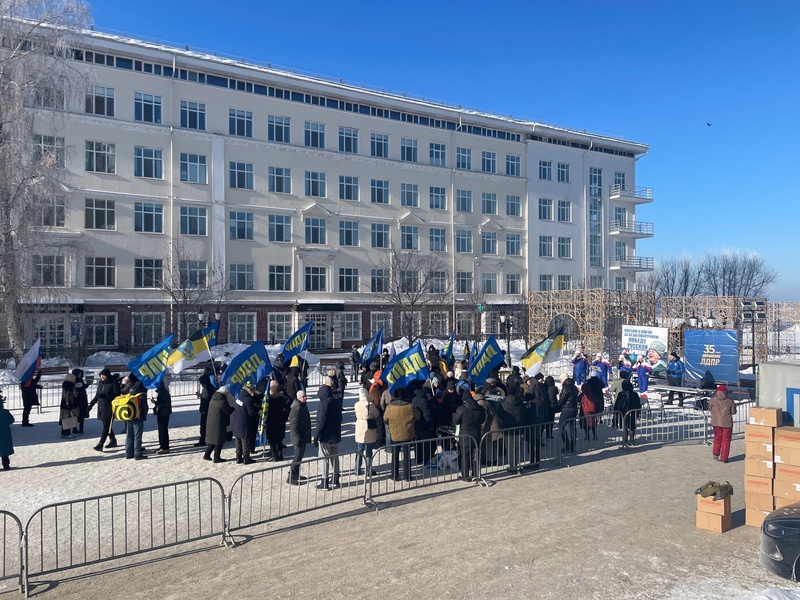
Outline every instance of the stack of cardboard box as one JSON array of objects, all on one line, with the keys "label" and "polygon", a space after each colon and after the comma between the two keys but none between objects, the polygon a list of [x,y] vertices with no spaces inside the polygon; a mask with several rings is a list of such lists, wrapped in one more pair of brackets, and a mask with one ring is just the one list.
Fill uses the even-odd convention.
[{"label": "stack of cardboard box", "polygon": [[744,481],[746,524],[760,527],[766,516],[775,509],[800,500],[800,428],[782,427],[782,412],[781,408],[759,407],[750,407],[748,423],[745,427],[745,481]]},{"label": "stack of cardboard box", "polygon": [[731,496],[729,495],[723,499],[714,501],[713,497],[704,497],[697,495],[696,527],[702,529],[713,531],[719,533],[723,533],[731,529]]}]

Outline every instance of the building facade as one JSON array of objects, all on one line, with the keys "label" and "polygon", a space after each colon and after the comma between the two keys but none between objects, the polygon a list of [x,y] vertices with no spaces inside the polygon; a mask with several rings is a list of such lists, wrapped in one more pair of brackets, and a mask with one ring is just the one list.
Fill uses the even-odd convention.
[{"label": "building facade", "polygon": [[[312,348],[346,347],[362,342],[383,326],[389,340],[410,327],[424,335],[445,337],[455,327],[462,336],[499,331],[499,313],[520,306],[527,291],[584,287],[634,289],[636,271],[652,269],[652,259],[636,256],[636,240],[653,235],[653,224],[637,221],[637,206],[652,201],[652,191],[636,186],[635,161],[649,149],[642,144],[456,108],[96,32],[86,32],[70,60],[89,79],[85,96],[76,101],[63,94],[40,108],[41,144],[62,149],[66,193],[44,211],[42,225],[49,233],[78,236],[82,248],[68,256],[36,256],[35,284],[61,287],[72,311],[38,315],[30,333],[51,348],[78,343],[93,351],[115,347],[129,352],[156,342],[173,330],[181,337],[202,321],[221,319],[221,341],[282,340],[310,318],[316,322]],[[424,281],[437,301],[420,304],[420,310],[402,313],[387,292],[398,279],[410,288]],[[417,255],[427,272],[419,274],[411,266],[395,273],[386,257],[395,254]],[[486,307],[476,320],[476,305]]]}]

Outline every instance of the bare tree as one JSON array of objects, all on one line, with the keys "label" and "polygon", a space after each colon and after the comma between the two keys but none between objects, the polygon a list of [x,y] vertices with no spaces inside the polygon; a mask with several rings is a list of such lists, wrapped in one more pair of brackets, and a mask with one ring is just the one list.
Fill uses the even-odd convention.
[{"label": "bare tree", "polygon": [[653,290],[657,296],[695,296],[703,293],[702,279],[700,262],[688,255],[677,258],[668,258],[658,262],[654,274]]},{"label": "bare tree", "polygon": [[[63,139],[48,134],[47,121],[63,113],[78,92],[83,90],[82,77],[69,63],[70,35],[77,28],[84,28],[89,22],[88,6],[80,0],[0,0],[0,166],[0,303],[3,313],[7,340],[16,357],[20,357],[25,347],[24,328],[26,307],[32,307],[46,299],[46,289],[61,287],[61,261],[69,258],[64,250],[72,243],[59,237],[55,228],[63,225],[65,202],[61,200],[67,192],[65,162],[66,150]],[[42,258],[32,266],[34,277],[38,267],[41,278],[32,281],[30,258],[52,256],[52,266]]]},{"label": "bare tree", "polygon": [[700,269],[704,290],[707,295],[726,296],[744,298],[764,296],[769,286],[779,280],[778,271],[769,267],[757,253],[749,253],[736,250],[724,250],[715,254],[707,254],[701,262]]}]

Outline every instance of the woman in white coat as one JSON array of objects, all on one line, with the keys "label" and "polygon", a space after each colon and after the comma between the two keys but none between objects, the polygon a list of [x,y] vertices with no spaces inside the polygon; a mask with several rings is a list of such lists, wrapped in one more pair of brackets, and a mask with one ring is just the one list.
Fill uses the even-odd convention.
[{"label": "woman in white coat", "polygon": [[358,476],[362,474],[362,455],[366,460],[366,473],[370,473],[372,469],[372,459],[373,449],[377,439],[378,426],[382,426],[380,411],[376,406],[368,401],[368,392],[362,387],[359,391],[359,398],[354,408],[356,420],[355,427],[355,440],[358,453],[355,458],[354,475]]}]

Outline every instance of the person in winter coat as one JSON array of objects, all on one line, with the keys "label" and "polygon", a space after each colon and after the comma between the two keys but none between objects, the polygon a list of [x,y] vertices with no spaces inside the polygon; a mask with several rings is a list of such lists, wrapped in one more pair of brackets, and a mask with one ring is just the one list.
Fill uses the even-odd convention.
[{"label": "person in winter coat", "polygon": [[227,439],[227,430],[230,420],[230,416],[234,411],[233,405],[236,400],[226,386],[222,386],[212,395],[208,405],[204,440],[206,447],[203,457],[204,460],[212,461],[212,452],[214,463],[226,462],[227,459],[221,458],[221,450]]},{"label": "person in winter coat", "polygon": [[97,445],[92,448],[96,451],[102,452],[107,439],[110,441],[104,448],[112,448],[117,447],[117,440],[112,428],[113,413],[112,412],[112,402],[120,393],[120,386],[118,377],[113,376],[108,368],[104,368],[100,373],[95,395],[89,406],[90,412],[96,403],[98,406],[98,419],[100,419],[102,424],[102,430],[100,439]]},{"label": "person in winter coat", "polygon": [[148,407],[146,400],[146,391],[140,380],[132,373],[128,377],[128,381],[121,393],[127,393],[131,395],[132,401],[138,402],[139,412],[139,417],[127,421],[125,447],[126,451],[125,455],[126,459],[130,459],[141,460],[146,458],[142,442],[143,433]]},{"label": "person in winter coat", "polygon": [[506,387],[506,395],[521,395],[522,379],[519,366],[512,366],[512,372],[508,376],[505,383]]},{"label": "person in winter coat", "polygon": [[549,405],[549,409],[545,429],[546,438],[551,439],[553,438],[553,431],[555,420],[555,416],[559,409],[559,402],[558,395],[559,391],[552,376],[547,376],[544,380],[546,396]]},{"label": "person in winter coat", "polygon": [[559,419],[559,427],[563,445],[562,452],[575,452],[576,430],[576,420],[578,413],[579,392],[574,381],[568,377],[563,382],[561,391],[559,397],[560,414]]},{"label": "person in winter coat", "polygon": [[166,454],[170,452],[169,423],[172,410],[172,401],[169,389],[170,378],[169,374],[166,374],[159,385],[156,389],[156,395],[153,401],[153,413],[156,415],[159,441],[159,447],[156,451],[157,454]]},{"label": "person in winter coat", "polygon": [[300,376],[300,368],[296,366],[294,367],[290,367],[288,374],[286,377],[285,390],[287,395],[292,402],[296,399],[298,391],[304,390]]},{"label": "person in winter coat", "polygon": [[65,376],[65,380],[62,383],[62,391],[60,409],[59,425],[61,425],[61,438],[72,438],[70,427],[65,428],[63,425],[64,420],[71,417],[76,408],[75,401],[76,396],[75,385],[76,377],[70,373]]},{"label": "person in winter coat", "polygon": [[640,356],[637,360],[634,369],[637,375],[638,389],[638,393],[641,395],[646,394],[650,375],[652,371],[652,368],[648,362],[643,359],[645,358]]},{"label": "person in winter coat", "polygon": [[11,468],[10,463],[10,456],[14,454],[13,442],[11,429],[11,425],[15,420],[13,415],[5,407],[5,399],[0,392],[0,459],[2,463],[2,468],[7,471]]},{"label": "person in winter coat", "polygon": [[83,370],[77,368],[72,370],[72,375],[75,376],[75,388],[74,407],[78,409],[78,425],[71,430],[73,434],[84,434],[84,423],[89,414],[88,404],[89,405]]},{"label": "person in winter coat", "polygon": [[200,400],[199,411],[200,415],[199,434],[199,440],[194,446],[199,447],[206,445],[207,422],[210,399],[217,390],[217,378],[214,367],[213,360],[209,360],[204,369],[203,373],[198,379],[200,386],[200,391],[196,393]]},{"label": "person in winter coat", "polygon": [[430,344],[426,356],[426,360],[431,373],[440,371],[440,360],[441,358],[439,350],[432,344]]},{"label": "person in winter coat", "polygon": [[608,378],[611,367],[610,363],[604,359],[602,353],[597,353],[595,356],[595,360],[591,364],[591,366],[603,383],[603,387],[608,387]]},{"label": "person in winter coat", "polygon": [[306,445],[312,441],[312,429],[310,415],[306,402],[306,392],[302,389],[297,392],[296,398],[292,404],[290,410],[288,422],[294,453],[287,482],[291,485],[300,485],[300,464],[304,456]]},{"label": "person in winter coat", "polygon": [[577,385],[582,385],[586,380],[588,372],[589,363],[580,351],[576,351],[571,363],[573,364],[573,379]]},{"label": "person in winter coat", "polygon": [[528,437],[530,453],[530,467],[533,471],[539,467],[541,451],[543,426],[547,421],[550,411],[547,389],[544,383],[544,376],[538,372],[533,378],[529,380],[526,398],[528,402],[527,423],[530,427]]},{"label": "person in winter coat", "polygon": [[362,475],[362,455],[365,460],[365,468],[368,475],[372,473],[372,461],[373,449],[378,437],[378,426],[380,419],[380,411],[373,403],[369,402],[367,391],[362,388],[359,391],[359,399],[354,407],[356,421],[354,437],[358,454],[356,455],[354,467],[354,475],[358,476]]},{"label": "person in winter coat", "polygon": [[348,381],[347,376],[345,372],[345,366],[343,361],[337,361],[335,364],[335,372],[337,384],[338,389],[344,394]]},{"label": "person in winter coat", "polygon": [[453,413],[452,423],[459,427],[459,436],[461,467],[461,480],[466,481],[471,481],[477,478],[479,473],[478,456],[478,443],[480,439],[480,429],[486,417],[486,413],[475,401],[469,391],[463,390],[462,395],[462,405]]},{"label": "person in winter coat", "polygon": [[380,370],[374,373],[368,389],[368,401],[378,409],[379,415],[377,422],[378,427],[377,432],[377,438],[373,448],[379,448],[386,445],[386,432],[383,417],[383,409],[381,406],[381,399],[383,392],[388,388],[381,378],[382,371]]},{"label": "person in winter coat", "polygon": [[407,482],[413,479],[411,475],[410,452],[411,444],[406,443],[413,440],[415,436],[415,421],[421,418],[421,414],[406,398],[406,390],[398,387],[392,394],[392,401],[384,410],[384,421],[389,430],[389,435],[392,442],[392,476],[395,481],[400,481],[400,453],[403,453],[403,477]]},{"label": "person in winter coat", "polygon": [[516,473],[521,473],[520,461],[523,454],[523,444],[525,437],[525,432],[523,428],[527,423],[527,416],[528,410],[517,394],[510,394],[505,396],[498,411],[501,421],[505,430],[504,438],[509,467],[507,472]]},{"label": "person in winter coat", "polygon": [[483,443],[482,454],[486,465],[493,465],[502,464],[503,444],[504,435],[502,431],[503,425],[495,408],[492,402],[487,401],[485,395],[477,392],[473,397],[474,401],[485,411],[485,418],[481,426],[481,437],[477,440],[479,444],[485,435],[488,433]]},{"label": "person in winter coat", "polygon": [[[680,387],[683,385],[683,375],[685,370],[684,365],[676,351],[670,352],[670,360],[667,369],[667,378],[669,386]],[[678,398],[678,406],[682,408],[684,401],[684,392],[677,392]],[[668,397],[668,401],[664,404],[669,405],[673,405],[673,397],[676,392],[670,390]]]},{"label": "person in winter coat", "polygon": [[256,386],[249,381],[242,386],[235,404],[231,420],[235,442],[236,464],[250,464],[254,462],[251,456],[252,449],[251,442],[259,422],[254,418],[258,416],[261,405],[256,399]]},{"label": "person in winter coat", "polygon": [[415,438],[418,442],[415,448],[415,453],[417,465],[422,465],[430,467],[430,461],[435,449],[435,408],[432,400],[429,396],[427,388],[416,390],[412,401],[412,405],[420,414],[420,418],[414,422],[415,434]]},{"label": "person in winter coat", "polygon": [[269,385],[269,389],[268,404],[266,408],[267,412],[265,420],[265,426],[266,438],[270,446],[270,458],[267,460],[280,461],[284,460],[283,453],[283,440],[285,436],[286,424],[291,405],[288,397],[284,391],[282,390],[278,381],[272,380]]},{"label": "person in winter coat", "polygon": [[[590,440],[590,433],[597,441],[596,422],[596,408],[599,400],[596,396],[593,386],[588,381],[581,386],[579,412],[581,419],[580,427],[585,430],[585,439]],[[595,377],[591,379],[599,379]]]},{"label": "person in winter coat", "polygon": [[359,351],[357,345],[352,345],[350,360],[351,360],[351,382],[357,382],[360,368],[361,359],[361,355]]},{"label": "person in winter coat", "polygon": [[711,422],[714,432],[714,439],[712,451],[714,458],[724,463],[728,463],[733,425],[733,416],[737,411],[735,403],[727,395],[728,390],[726,385],[722,384],[717,387],[715,394],[708,401],[711,418]]},{"label": "person in winter coat", "polygon": [[40,403],[37,391],[43,387],[38,384],[42,375],[41,370],[37,370],[32,378],[25,384],[20,383],[20,387],[23,405],[22,422],[21,427],[34,427],[29,421],[29,416],[32,410],[33,406],[38,406]]},{"label": "person in winter coat", "polygon": [[623,442],[622,446],[625,448],[633,445],[637,421],[637,412],[641,407],[641,403],[639,395],[635,392],[633,386],[627,378],[621,379],[620,390],[615,399],[613,410],[622,415]]},{"label": "person in winter coat", "polygon": [[323,478],[317,488],[328,492],[331,488],[330,472],[332,468],[333,474],[332,487],[337,489],[340,485],[340,463],[338,455],[341,439],[342,417],[342,404],[334,394],[336,385],[332,378],[329,376],[324,379],[324,384],[320,387],[318,392],[319,404],[317,410],[315,431],[313,437],[314,444],[318,446],[322,455],[327,458],[323,463]]}]

